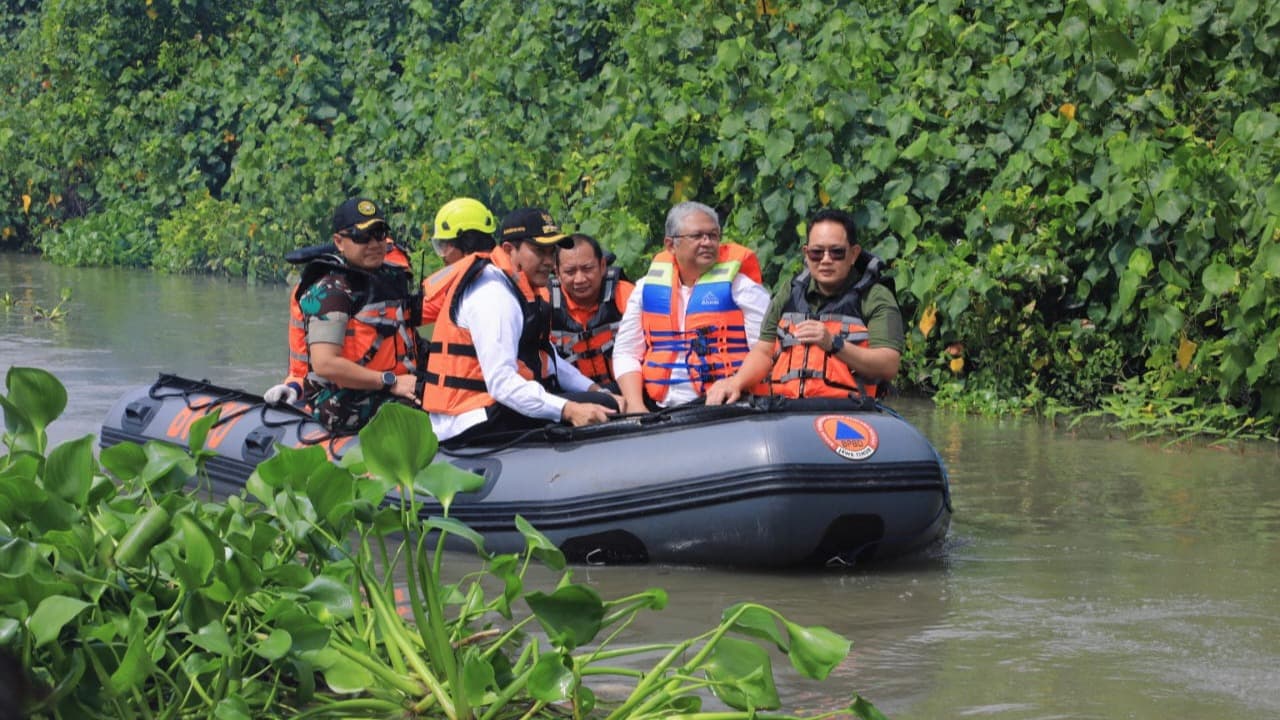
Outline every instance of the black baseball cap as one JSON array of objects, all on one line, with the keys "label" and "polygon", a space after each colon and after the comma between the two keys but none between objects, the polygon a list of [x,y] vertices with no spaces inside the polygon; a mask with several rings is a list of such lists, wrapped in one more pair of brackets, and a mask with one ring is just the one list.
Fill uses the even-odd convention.
[{"label": "black baseball cap", "polygon": [[560,229],[547,211],[536,208],[522,208],[508,213],[502,221],[500,235],[502,241],[516,243],[530,241],[543,246],[555,244],[562,248],[569,249],[573,247],[573,240]]},{"label": "black baseball cap", "polygon": [[366,230],[380,223],[384,225],[387,224],[381,210],[373,200],[356,196],[345,201],[333,213],[333,233],[339,233],[354,227],[359,230]]}]

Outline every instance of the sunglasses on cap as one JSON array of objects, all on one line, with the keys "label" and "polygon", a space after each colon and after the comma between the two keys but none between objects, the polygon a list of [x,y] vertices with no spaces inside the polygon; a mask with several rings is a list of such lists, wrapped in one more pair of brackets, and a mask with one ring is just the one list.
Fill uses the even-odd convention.
[{"label": "sunglasses on cap", "polygon": [[806,247],[804,251],[808,259],[813,262],[820,262],[824,255],[829,255],[833,261],[839,261],[844,260],[848,252],[849,248],[845,247],[830,247],[826,248],[810,247]]},{"label": "sunglasses on cap", "polygon": [[361,230],[353,226],[344,232],[343,235],[355,243],[361,245],[365,245],[372,241],[385,241],[388,236],[388,230],[385,225],[379,224],[365,230]]}]

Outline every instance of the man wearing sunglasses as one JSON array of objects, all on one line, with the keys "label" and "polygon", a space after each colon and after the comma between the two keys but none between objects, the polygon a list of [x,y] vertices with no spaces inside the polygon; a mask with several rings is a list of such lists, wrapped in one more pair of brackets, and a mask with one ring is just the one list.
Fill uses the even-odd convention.
[{"label": "man wearing sunglasses", "polygon": [[736,401],[744,391],[788,397],[864,398],[877,396],[896,377],[904,344],[903,321],[891,285],[880,277],[884,262],[855,244],[856,228],[852,216],[842,211],[824,208],[811,219],[804,254],[806,269],[774,297],[761,329],[760,339],[734,376],[717,382],[707,391],[708,406]]},{"label": "man wearing sunglasses", "polygon": [[360,430],[383,403],[393,400],[416,405],[416,334],[410,320],[412,276],[406,268],[386,263],[388,226],[376,203],[366,198],[351,198],[340,205],[334,213],[332,241],[336,252],[311,261],[304,270],[296,294],[304,319],[310,368],[304,386],[306,401],[318,421],[333,432],[348,433]]}]

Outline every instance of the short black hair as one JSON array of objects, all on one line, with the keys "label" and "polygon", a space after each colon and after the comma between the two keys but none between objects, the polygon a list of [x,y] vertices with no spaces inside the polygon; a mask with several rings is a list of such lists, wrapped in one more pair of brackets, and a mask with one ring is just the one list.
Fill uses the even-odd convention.
[{"label": "short black hair", "polygon": [[845,229],[850,246],[857,244],[857,230],[854,218],[851,214],[842,210],[830,208],[824,208],[816,213],[809,221],[809,229],[821,222],[835,222],[839,224]]},{"label": "short black hair", "polygon": [[496,243],[493,235],[480,230],[470,229],[465,229],[458,232],[457,237],[449,242],[455,243],[459,250],[466,254],[481,252],[488,252],[494,249]]},{"label": "short black hair", "polygon": [[[595,257],[598,261],[604,259],[604,252],[598,241],[592,236],[582,233],[574,233],[569,236],[574,242],[575,247],[580,243],[587,243],[592,249]],[[566,249],[570,248],[561,248],[561,250]]]}]

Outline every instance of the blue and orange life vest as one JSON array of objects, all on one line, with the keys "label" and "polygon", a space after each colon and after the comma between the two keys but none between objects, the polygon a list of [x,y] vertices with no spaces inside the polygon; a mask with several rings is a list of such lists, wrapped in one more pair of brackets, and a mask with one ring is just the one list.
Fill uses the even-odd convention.
[{"label": "blue and orange life vest", "polygon": [[[641,367],[646,394],[655,401],[663,401],[672,385],[689,382],[699,395],[715,380],[730,377],[750,351],[743,313],[734,300],[732,293],[733,279],[741,273],[760,283],[759,261],[751,250],[733,243],[721,243],[717,263],[699,277],[692,288],[684,316],[684,328],[679,325],[679,272],[671,253],[665,250],[656,255],[645,278],[643,290],[641,323],[646,342],[646,354]],[[672,371],[678,367],[687,371],[688,378],[672,378]]]},{"label": "blue and orange life vest", "polygon": [[429,343],[422,407],[429,412],[455,415],[494,404],[495,400],[489,395],[470,331],[457,325],[460,300],[488,264],[501,269],[508,282],[508,287],[519,302],[524,320],[517,348],[517,372],[526,379],[537,380],[553,391],[559,387],[552,370],[549,339],[550,308],[545,298],[533,289],[524,275],[516,272],[508,254],[499,246],[489,253],[472,253],[453,265],[457,270],[448,274],[450,282],[444,292],[444,299]]}]

